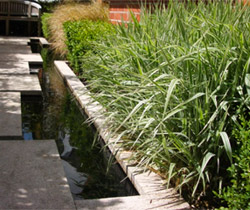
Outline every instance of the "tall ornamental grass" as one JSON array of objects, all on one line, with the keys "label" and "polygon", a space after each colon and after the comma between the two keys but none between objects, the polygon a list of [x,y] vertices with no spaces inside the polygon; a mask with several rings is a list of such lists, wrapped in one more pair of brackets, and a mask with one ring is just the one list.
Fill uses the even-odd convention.
[{"label": "tall ornamental grass", "polygon": [[192,199],[199,199],[213,191],[220,193],[221,188],[226,182],[226,169],[233,161],[232,152],[234,148],[235,140],[232,135],[232,126],[238,123],[238,115],[250,112],[250,8],[221,1],[195,4],[190,2],[183,4],[170,1],[168,7],[158,10],[156,6],[153,12],[144,12],[140,23],[133,17],[133,23],[116,27],[116,34],[105,41],[95,43],[95,53],[81,59],[83,75],[87,80],[94,97],[107,109],[107,123],[112,131],[117,134],[117,143],[121,142],[126,149],[135,151],[134,157],[140,166],[156,171],[166,180],[166,186],[175,185],[184,195],[188,195]]}]

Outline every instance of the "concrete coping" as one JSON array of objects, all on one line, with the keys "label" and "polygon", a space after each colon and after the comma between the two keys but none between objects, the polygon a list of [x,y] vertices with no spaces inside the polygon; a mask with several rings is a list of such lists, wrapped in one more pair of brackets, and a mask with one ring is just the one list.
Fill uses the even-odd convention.
[{"label": "concrete coping", "polygon": [[109,148],[112,153],[116,158],[122,168],[140,195],[150,195],[159,196],[163,194],[176,199],[178,196],[178,201],[181,208],[188,209],[190,208],[189,204],[185,202],[173,188],[167,189],[164,185],[164,180],[157,174],[151,171],[149,172],[137,167],[129,161],[129,159],[133,153],[127,151],[123,151],[119,145],[114,138],[110,138],[111,134],[104,126],[106,119],[102,114],[104,109],[98,102],[94,101],[85,85],[81,82],[68,65],[66,61],[53,61],[57,71],[71,91],[83,109],[90,119],[92,119],[95,126],[100,135]]},{"label": "concrete coping", "polygon": [[38,42],[41,47],[46,48],[50,46],[50,43],[43,37],[30,37],[30,41],[32,42],[33,41]]}]

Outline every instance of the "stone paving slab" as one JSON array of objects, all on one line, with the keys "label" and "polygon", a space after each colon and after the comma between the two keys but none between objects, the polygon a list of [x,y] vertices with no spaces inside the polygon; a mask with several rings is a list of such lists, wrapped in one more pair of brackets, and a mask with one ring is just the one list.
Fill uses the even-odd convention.
[{"label": "stone paving slab", "polygon": [[8,53],[4,54],[1,54],[0,57],[0,62],[6,61],[21,62],[26,62],[38,64],[42,64],[43,62],[41,55],[38,53],[27,54],[15,53]]},{"label": "stone paving slab", "polygon": [[12,37],[0,36],[0,44],[6,44],[21,45],[27,45],[30,40],[30,38],[28,37]]},{"label": "stone paving slab", "polygon": [[54,140],[37,140],[35,141],[0,141],[0,209],[76,209],[70,191],[60,158],[58,152],[56,144]]},{"label": "stone paving slab", "polygon": [[33,42],[31,41],[39,42],[39,45],[44,48],[49,47],[51,45],[47,40],[46,38],[42,37],[30,37],[30,41]]},{"label": "stone paving slab", "polygon": [[30,70],[28,62],[2,62],[4,61],[0,62],[0,74],[30,74]]},{"label": "stone paving slab", "polygon": [[0,75],[0,92],[21,92],[22,94],[29,95],[40,95],[41,93],[41,87],[37,75]]},{"label": "stone paving slab", "polygon": [[[22,139],[22,130],[21,111],[21,98],[20,93],[6,92],[0,92],[0,140],[3,139]],[[1,166],[0,169],[1,171]]]},{"label": "stone paving slab", "polygon": [[154,210],[178,210],[191,209],[187,205],[179,200],[178,197],[169,197],[165,195],[157,196],[157,197],[149,195],[142,195],[140,196],[119,197],[113,198],[96,199],[90,200],[76,200],[75,203],[78,210],[147,210],[151,209]]},{"label": "stone paving slab", "polygon": [[0,54],[5,53],[16,53],[27,54],[31,54],[32,52],[30,46],[24,45],[3,44],[0,44]]}]

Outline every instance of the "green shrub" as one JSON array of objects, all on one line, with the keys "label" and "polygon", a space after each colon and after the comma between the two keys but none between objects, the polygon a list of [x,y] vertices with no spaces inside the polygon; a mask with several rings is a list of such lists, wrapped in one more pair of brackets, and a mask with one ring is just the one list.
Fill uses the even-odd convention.
[{"label": "green shrub", "polygon": [[75,71],[78,72],[81,65],[81,62],[83,58],[86,54],[96,53],[95,49],[96,47],[97,42],[101,42],[106,39],[106,35],[107,36],[113,31],[113,27],[110,23],[102,21],[81,20],[83,21],[71,21],[64,23],[64,28],[66,39],[66,43],[68,52],[68,56],[67,54],[69,60],[73,66]]},{"label": "green shrub", "polygon": [[[233,154],[234,162],[228,170],[229,172],[229,176],[231,180],[231,186],[229,186],[223,190],[223,194],[220,197],[224,199],[227,202],[229,209],[250,209],[250,120],[247,121],[244,117],[241,117],[241,122],[242,120],[241,126],[237,127],[233,132],[235,137],[237,141],[237,147]],[[224,207],[220,209],[225,209]]]},{"label": "green shrub", "polygon": [[52,14],[50,13],[43,13],[42,17],[41,18],[42,26],[42,30],[44,37],[48,39],[50,35],[50,33],[48,21]]}]

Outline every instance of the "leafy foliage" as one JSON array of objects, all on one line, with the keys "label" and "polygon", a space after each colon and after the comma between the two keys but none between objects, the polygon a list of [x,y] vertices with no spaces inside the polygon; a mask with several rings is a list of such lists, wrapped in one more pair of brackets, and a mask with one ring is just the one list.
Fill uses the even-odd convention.
[{"label": "leafy foliage", "polygon": [[[244,117],[241,117],[241,126],[237,127],[233,132],[236,138],[237,142],[237,148],[234,152],[233,156],[234,162],[230,168],[228,169],[231,180],[231,186],[229,186],[223,190],[223,194],[219,196],[227,202],[229,209],[250,209],[250,120],[247,121]],[[220,209],[225,209],[224,207]]]},{"label": "leafy foliage", "polygon": [[83,21],[77,21],[73,22],[71,21],[64,23],[64,29],[67,40],[66,43],[68,51],[68,55],[67,55],[69,60],[73,66],[75,71],[78,72],[81,65],[82,56],[83,57],[87,54],[88,57],[91,53],[96,53],[95,50],[95,44],[93,43],[103,40],[105,40],[106,36],[112,32],[113,28],[111,24],[107,22],[101,21],[81,20]]},{"label": "leafy foliage", "polygon": [[48,21],[52,14],[50,13],[43,13],[43,15],[41,17],[42,27],[42,31],[45,38],[49,38],[50,34],[49,26]]}]

